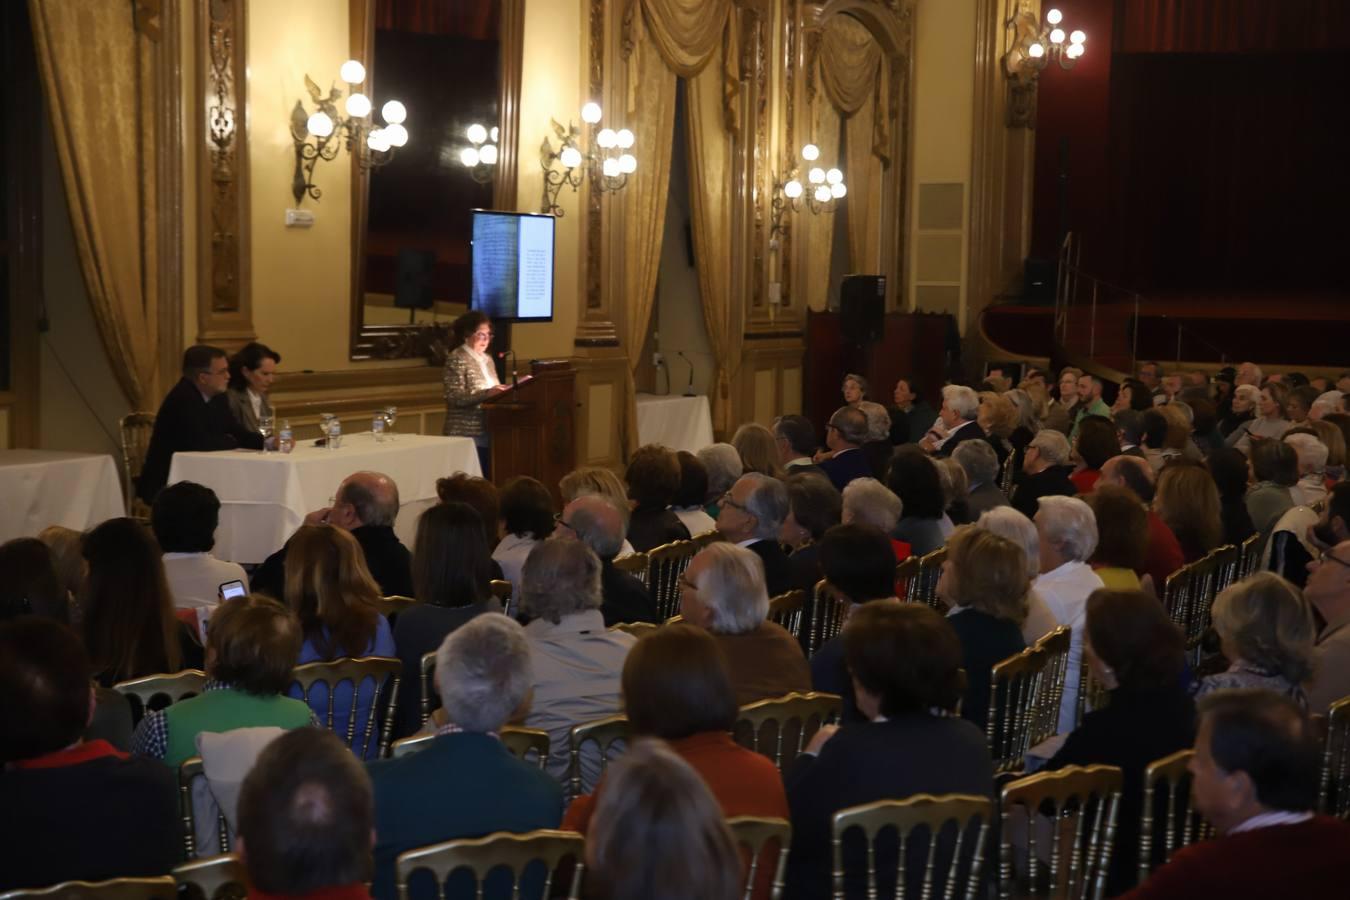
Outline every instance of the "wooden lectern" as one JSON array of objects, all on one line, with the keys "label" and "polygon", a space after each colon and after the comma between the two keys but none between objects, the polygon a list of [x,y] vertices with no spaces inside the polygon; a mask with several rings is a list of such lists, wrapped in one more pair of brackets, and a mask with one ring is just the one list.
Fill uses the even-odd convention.
[{"label": "wooden lectern", "polygon": [[500,486],[513,476],[527,475],[540,480],[557,502],[561,500],[558,485],[560,479],[575,467],[575,371],[567,360],[533,360],[532,378],[513,389],[483,403],[486,427],[491,438],[491,479]]}]

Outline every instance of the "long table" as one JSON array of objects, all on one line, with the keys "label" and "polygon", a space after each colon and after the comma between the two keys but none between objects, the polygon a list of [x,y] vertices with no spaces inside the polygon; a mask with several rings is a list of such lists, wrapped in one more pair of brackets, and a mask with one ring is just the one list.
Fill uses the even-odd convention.
[{"label": "long table", "polygon": [[116,463],[110,455],[43,450],[22,449],[18,450],[0,450],[0,542],[20,537],[32,537],[51,524],[84,531],[110,518],[126,515]]},{"label": "long table", "polygon": [[309,512],[329,505],[339,485],[347,476],[362,470],[376,471],[391,477],[399,487],[401,507],[394,529],[402,541],[411,548],[420,512],[437,502],[436,479],[458,472],[482,474],[473,440],[466,438],[402,434],[378,443],[369,432],[344,435],[341,448],[330,450],[314,446],[310,440],[299,443],[292,453],[250,451],[182,452],[173,455],[168,482],[193,481],[213,488],[222,505],[214,555],[240,563],[258,563],[283,545]]},{"label": "long table", "polygon": [[683,450],[693,453],[713,443],[713,432],[707,395],[687,396],[667,396],[638,393],[636,400],[638,436],[641,444],[659,444],[677,451]]}]

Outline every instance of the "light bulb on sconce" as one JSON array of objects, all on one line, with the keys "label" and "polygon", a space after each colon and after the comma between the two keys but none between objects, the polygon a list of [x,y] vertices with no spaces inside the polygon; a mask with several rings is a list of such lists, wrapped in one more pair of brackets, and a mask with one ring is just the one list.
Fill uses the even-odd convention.
[{"label": "light bulb on sconce", "polygon": [[402,124],[393,124],[385,127],[384,132],[391,146],[396,148],[405,146],[409,137],[407,130]]},{"label": "light bulb on sconce", "polygon": [[563,149],[560,155],[560,160],[564,167],[570,169],[574,169],[581,165],[583,159],[581,152],[574,147],[568,146]]},{"label": "light bulb on sconce", "polygon": [[564,184],[576,190],[588,181],[592,190],[599,194],[621,190],[638,167],[638,158],[631,150],[636,144],[636,134],[627,128],[602,127],[603,109],[594,101],[583,104],[580,113],[583,125],[579,127],[570,122],[564,127],[555,119],[550,122],[558,143],[556,152],[550,139],[546,137],[541,148],[540,162],[544,172],[542,211],[560,217],[565,213],[558,202],[558,196]]},{"label": "light bulb on sconce", "polygon": [[489,141],[494,144],[498,143],[499,137],[499,130],[497,126],[492,126],[489,133]]},{"label": "light bulb on sconce", "polygon": [[803,185],[798,181],[794,179],[787,182],[783,187],[783,192],[788,199],[796,199],[800,198],[803,192]]},{"label": "light bulb on sconce", "polygon": [[1044,45],[1037,43],[1032,43],[1027,52],[1030,57],[1034,59],[1039,59],[1044,57],[1045,51]]},{"label": "light bulb on sconce", "polygon": [[1069,39],[1071,44],[1083,44],[1086,40],[1086,35],[1084,31],[1080,30],[1075,30],[1070,34]]},{"label": "light bulb on sconce", "polygon": [[333,119],[325,113],[321,112],[316,112],[308,117],[306,124],[309,134],[322,138],[328,137],[333,133],[334,127]]},{"label": "light bulb on sconce", "polygon": [[1040,73],[1052,61],[1065,70],[1072,69],[1085,52],[1086,32],[1081,29],[1070,29],[1064,24],[1065,14],[1058,8],[1045,9],[1043,18],[1024,2],[1006,22],[1008,49],[1002,58],[1004,71],[1009,83],[1009,97],[1005,107],[1007,127],[1030,127],[1035,120],[1037,86]]},{"label": "light bulb on sconce", "polygon": [[[790,227],[783,217],[790,212],[798,212],[804,203],[813,215],[833,211],[835,202],[844,197],[844,173],[837,167],[826,167],[814,165],[805,171],[805,179],[801,175],[801,170],[795,166],[788,171],[784,180],[774,176],[771,204],[771,228],[770,232],[771,248],[777,249],[777,235],[789,233]],[[801,147],[800,156],[804,162],[813,163],[820,159],[820,147],[813,143],[807,143]]]},{"label": "light bulb on sconce", "polygon": [[620,172],[624,174],[633,174],[636,170],[637,166],[637,162],[636,158],[633,154],[625,153],[618,158]]},{"label": "light bulb on sconce", "polygon": [[808,143],[802,147],[801,155],[804,160],[811,162],[818,159],[820,151],[816,145]]},{"label": "light bulb on sconce", "polygon": [[835,199],[841,199],[846,196],[847,190],[846,185],[842,182],[831,184],[830,189],[830,194]]},{"label": "light bulb on sconce", "polygon": [[581,108],[581,117],[584,123],[595,125],[602,119],[602,110],[599,104],[592,102],[588,102]]},{"label": "light bulb on sconce", "polygon": [[480,161],[480,155],[478,149],[471,147],[462,149],[460,156],[460,160],[463,165],[469,168],[473,168],[479,165]]},{"label": "light bulb on sconce", "polygon": [[1063,44],[1066,37],[1065,33],[1062,29],[1056,28],[1050,32],[1049,39],[1052,44],[1057,45]]},{"label": "light bulb on sconce", "polygon": [[488,166],[492,166],[496,164],[498,160],[498,149],[496,145],[490,143],[485,145],[480,149],[479,154],[481,163]]},{"label": "light bulb on sconce", "polygon": [[600,130],[596,138],[597,144],[603,149],[612,149],[617,146],[618,140],[616,132],[608,128]]},{"label": "light bulb on sconce", "polygon": [[1051,8],[1046,14],[1046,20],[1051,26],[1060,24],[1063,18],[1062,12],[1056,8]]},{"label": "light bulb on sconce", "polygon": [[843,181],[843,172],[837,168],[831,168],[826,173],[826,182],[831,185],[838,184]]},{"label": "light bulb on sconce", "polygon": [[406,109],[403,103],[396,100],[392,100],[385,103],[381,109],[382,118],[390,125],[403,123],[406,118]]},{"label": "light bulb on sconce", "polygon": [[808,174],[808,181],[812,184],[822,184],[825,180],[825,171],[819,167],[813,167]]},{"label": "light bulb on sconce", "polygon": [[356,118],[364,118],[370,114],[372,105],[369,99],[364,94],[358,93],[353,93],[348,96],[345,103],[345,107],[349,116]]},{"label": "light bulb on sconce", "polygon": [[340,78],[349,85],[357,85],[363,83],[366,76],[366,72],[364,66],[358,61],[354,59],[349,59],[341,65],[339,72]]},{"label": "light bulb on sconce", "polygon": [[602,174],[608,178],[617,178],[621,173],[621,169],[619,159],[612,157],[606,157],[602,164]]},{"label": "light bulb on sconce", "polygon": [[388,152],[391,147],[383,129],[374,129],[367,135],[367,144],[370,150],[377,152]]},{"label": "light bulb on sconce", "polygon": [[618,148],[626,150],[631,148],[635,142],[635,136],[630,130],[625,128],[618,131],[616,135],[616,144]]},{"label": "light bulb on sconce", "polygon": [[470,169],[471,177],[480,184],[490,184],[494,177],[494,169],[499,157],[499,150],[494,142],[489,142],[491,135],[494,139],[497,131],[495,125],[491,130],[479,123],[475,122],[467,126],[464,133],[473,146],[461,152],[461,163]]},{"label": "light bulb on sconce", "polygon": [[476,145],[481,144],[487,139],[487,132],[485,127],[477,123],[473,123],[466,129],[466,135],[471,143]]}]

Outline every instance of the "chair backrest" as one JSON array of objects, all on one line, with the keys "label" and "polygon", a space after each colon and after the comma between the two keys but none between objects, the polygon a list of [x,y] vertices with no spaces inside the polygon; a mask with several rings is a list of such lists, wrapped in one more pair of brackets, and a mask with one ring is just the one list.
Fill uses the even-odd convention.
[{"label": "chair backrest", "polygon": [[1224,544],[1214,549],[1209,555],[1213,560],[1216,575],[1213,591],[1215,596],[1240,578],[1241,558],[1241,551],[1237,546],[1230,544]]},{"label": "chair backrest", "polygon": [[[1159,849],[1158,865],[1165,863],[1177,850],[1211,836],[1214,829],[1191,807],[1189,763],[1195,751],[1189,749],[1179,751],[1150,764],[1145,768],[1140,830],[1138,873],[1141,884],[1154,867],[1155,844]],[[1162,822],[1156,821],[1159,806],[1162,810]]]},{"label": "chair backrest", "polygon": [[80,881],[69,881],[42,888],[16,890],[0,893],[0,900],[77,900],[176,900],[176,885],[173,878],[166,875],[161,877],[121,878],[96,882]]},{"label": "chair backrest", "polygon": [[918,589],[916,581],[921,569],[921,557],[912,555],[897,564],[895,579],[897,594],[899,598],[908,600],[912,599],[911,592]]},{"label": "chair backrest", "polygon": [[[185,855],[190,860],[197,856],[196,839],[196,815],[193,798],[193,783],[198,778],[205,778],[203,762],[202,757],[191,757],[180,765],[178,773],[178,782],[180,805],[184,833]],[[223,812],[218,810],[217,815],[217,847],[214,852],[225,854],[232,851],[228,825]]]},{"label": "chair backrest", "polygon": [[436,734],[418,734],[393,741],[390,751],[390,757],[396,759],[404,757],[416,752],[431,743],[435,738]]},{"label": "chair backrest", "polygon": [[509,580],[493,579],[489,583],[489,590],[493,597],[498,600],[505,614],[513,619],[519,610],[515,610],[516,600],[513,596],[513,585]]},{"label": "chair backrest", "polygon": [[[1060,626],[1037,641],[1033,648],[1047,655],[1044,672],[1040,680],[1039,689],[1034,701],[1029,739],[1029,746],[1034,746],[1056,734],[1066,682],[1071,642],[1071,629],[1066,626]],[[1079,683],[1081,692],[1082,681],[1080,677]]]},{"label": "chair backrest", "polygon": [[1086,656],[1081,662],[1081,671],[1079,683],[1079,691],[1077,699],[1077,716],[1076,721],[1081,724],[1086,714],[1093,711],[1104,708],[1109,702],[1110,695],[1105,686],[1092,675]]},{"label": "chair backrest", "polygon": [[156,419],[156,414],[149,412],[132,412],[119,419],[120,442],[124,495],[126,499],[128,514],[132,514],[132,505],[136,496],[135,481],[141,473]]},{"label": "chair backrest", "polygon": [[1324,746],[1322,768],[1320,777],[1319,806],[1324,813],[1350,821],[1350,696],[1332,703],[1326,720],[1327,730]]},{"label": "chair backrest", "polygon": [[223,854],[206,859],[187,863],[174,869],[172,875],[178,886],[180,900],[244,900],[247,894],[246,872],[242,862],[234,854]]},{"label": "chair backrest", "polygon": [[431,651],[422,655],[419,665],[420,695],[420,705],[421,719],[423,726],[428,721],[433,710],[432,702],[435,664],[437,651]]},{"label": "chair backrest", "polygon": [[1239,549],[1239,567],[1238,580],[1248,577],[1256,571],[1260,556],[1260,533],[1258,532],[1243,540]]},{"label": "chair backrest", "polygon": [[133,723],[137,723],[147,712],[161,710],[179,701],[199,694],[203,691],[206,680],[206,672],[196,669],[189,669],[174,673],[154,674],[113,684],[114,689],[128,698],[132,709]]},{"label": "chair backrest", "polygon": [[638,638],[650,633],[661,626],[654,623],[646,622],[624,622],[622,623],[617,623],[608,629],[612,631],[620,631]]},{"label": "chair backrest", "polygon": [[803,626],[807,629],[806,652],[809,658],[825,643],[834,637],[841,631],[849,609],[852,604],[850,600],[827,581],[823,579],[816,583],[806,621]]},{"label": "chair backrest", "polygon": [[936,863],[943,835],[950,832],[950,859],[945,876],[944,898],[962,897],[972,900],[980,896],[984,847],[994,813],[993,802],[987,797],[956,794],[941,795],[919,794],[903,800],[884,800],[846,809],[834,814],[832,824],[833,868],[833,898],[843,900],[848,873],[845,867],[844,839],[850,829],[861,829],[867,842],[866,867],[867,897],[878,897],[875,842],[882,830],[894,830],[900,847],[911,851],[922,850],[926,834],[925,864],[922,874],[908,871],[907,862],[919,854],[901,852],[898,857],[896,897],[930,897],[936,873]]},{"label": "chair backrest", "polygon": [[[1103,896],[1112,853],[1122,787],[1122,770],[1113,766],[1097,765],[1041,773],[1006,784],[1001,793],[1000,864],[999,883],[1001,900],[1042,896],[1074,900],[1086,900]],[[1014,834],[1026,834],[1025,879],[1018,878]],[[1048,841],[1042,842],[1037,820],[1043,815],[1052,821]],[[1048,872],[1042,873],[1040,869],[1044,857],[1048,857]]]},{"label": "chair backrest", "polygon": [[[801,753],[811,738],[823,726],[839,719],[843,702],[839,695],[820,692],[805,693],[791,693],[780,697],[761,700],[741,707],[734,733],[748,748],[771,758],[781,771]],[[768,725],[773,725],[772,748],[768,748],[764,731]],[[791,743],[786,739],[795,732],[789,726],[795,724],[796,741]],[[791,747],[790,756],[785,750]]]},{"label": "chair backrest", "polygon": [[572,900],[580,897],[580,887],[585,864],[584,839],[577,833],[543,829],[520,834],[498,832],[482,838],[455,840],[404,852],[396,860],[396,881],[399,900],[407,900],[409,879],[418,870],[429,870],[436,879],[438,898],[446,898],[445,884],[450,875],[461,868],[470,870],[475,880],[475,896],[483,897],[483,884],[490,872],[505,867],[512,875],[512,897],[520,897],[520,881],[527,867],[536,862],[542,862],[547,870],[541,896],[554,896],[552,885],[555,872],[563,861],[571,859],[574,865],[567,897]]},{"label": "chair backrest", "polygon": [[692,540],[699,545],[700,550],[712,544],[721,541],[725,539],[722,534],[715,528],[708,531],[693,536]]},{"label": "chair backrest", "polygon": [[[377,735],[377,724],[383,723],[378,733],[377,756],[383,757],[388,755],[402,670],[400,659],[387,657],[362,657],[310,663],[295,667],[293,677],[300,685],[305,703],[310,703],[312,688],[321,683],[327,686],[327,702],[326,715],[320,717],[321,723],[340,737],[362,758],[372,755],[366,752]],[[336,688],[342,681],[352,684],[352,700],[345,722],[334,722]],[[371,679],[374,685],[366,723],[358,728],[356,699],[366,679]]]},{"label": "chair backrest", "polygon": [[648,553],[648,587],[660,619],[664,621],[679,612],[681,591],[679,585],[679,579],[701,546],[693,540],[681,540],[656,547]]},{"label": "chair backrest", "polygon": [[727,824],[738,847],[747,851],[749,862],[743,900],[752,900],[761,868],[767,866],[774,866],[770,900],[779,900],[785,888],[785,876],[792,831],[791,825],[787,819],[740,816],[727,819]]},{"label": "chair backrest", "polygon": [[376,603],[376,607],[379,613],[389,619],[417,603],[415,598],[399,595],[390,595],[379,598]]},{"label": "chair backrest", "polygon": [[946,606],[937,598],[936,591],[942,565],[947,557],[947,547],[941,547],[921,557],[917,576],[911,579],[906,599],[913,602],[920,602],[942,611]]},{"label": "chair backrest", "polygon": [[805,610],[806,602],[806,592],[800,589],[786,592],[770,598],[769,609],[767,618],[786,629],[795,638],[800,638]]},{"label": "chair backrest", "polygon": [[[546,765],[550,744],[548,732],[537,729],[509,726],[504,726],[497,735],[504,747],[516,757],[524,761],[529,761],[529,753],[534,752],[538,766],[542,770]],[[397,759],[414,753],[428,745],[437,736],[434,734],[421,734],[393,741],[390,753],[391,757]]]},{"label": "chair backrest", "polygon": [[645,553],[635,553],[628,556],[615,559],[613,565],[618,569],[638,578],[644,585],[648,584],[649,555]]},{"label": "chair backrest", "polygon": [[1016,470],[1014,465],[1016,458],[1016,453],[1010,452],[1005,459],[1001,468],[999,479],[999,487],[1006,497],[1011,498],[1013,483]]},{"label": "chair backrest", "polygon": [[618,715],[574,726],[569,732],[569,760],[568,787],[570,791],[569,797],[574,799],[582,794],[584,790],[581,758],[584,745],[589,742],[594,742],[599,749],[600,770],[602,774],[607,765],[609,751],[614,744],[628,739],[630,732],[629,722],[625,716]]},{"label": "chair backrest", "polygon": [[992,666],[990,696],[986,732],[997,773],[1016,771],[1023,766],[1030,742],[1035,716],[1036,703],[1051,654],[1044,648],[1031,647]]}]

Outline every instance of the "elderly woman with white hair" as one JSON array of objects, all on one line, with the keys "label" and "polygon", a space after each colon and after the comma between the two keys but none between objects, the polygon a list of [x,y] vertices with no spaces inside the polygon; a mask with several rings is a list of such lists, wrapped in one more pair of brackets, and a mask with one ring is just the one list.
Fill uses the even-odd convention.
[{"label": "elderly woman with white hair", "polygon": [[1325,480],[1329,452],[1327,446],[1314,435],[1300,431],[1285,435],[1284,442],[1294,448],[1298,459],[1298,481],[1290,490],[1291,497],[1296,505],[1311,507],[1325,500],[1328,493]]},{"label": "elderly woman with white hair", "polygon": [[[620,678],[625,658],[635,639],[625,632],[606,630],[601,609],[601,564],[596,554],[580,541],[551,538],[534,546],[522,570],[521,611],[532,620],[525,627],[534,672],[533,707],[524,724],[549,732],[551,745],[546,768],[559,781],[566,776],[569,760],[569,731],[573,726],[617,714],[620,710]],[[583,788],[592,789],[600,769],[598,750],[592,746],[582,753]]]},{"label": "elderly woman with white hair", "polygon": [[1082,663],[1082,640],[1088,595],[1105,585],[1089,564],[1098,542],[1097,523],[1091,508],[1077,497],[1049,496],[1041,499],[1039,511],[1035,517],[1040,553],[1040,575],[1032,582],[1059,626],[1071,627],[1071,644],[1058,732],[1067,733],[1076,726],[1077,700]]},{"label": "elderly woman with white hair", "polygon": [[958,385],[947,385],[942,390],[942,405],[939,411],[939,416],[933,427],[919,443],[925,451],[937,456],[949,456],[959,444],[968,440],[985,438],[985,433],[978,423],[979,405],[978,394],[971,388]]},{"label": "elderly woman with white hair", "polygon": [[957,447],[951,456],[966,474],[969,489],[967,504],[971,521],[976,520],[985,512],[996,507],[1008,505],[1008,500],[998,485],[1000,467],[996,453],[988,443],[980,441],[968,441]]},{"label": "elderly woman with white hair", "polygon": [[1051,496],[1075,496],[1078,491],[1072,479],[1071,449],[1067,438],[1060,432],[1047,428],[1039,432],[1026,448],[1022,470],[1012,493],[1011,505],[1029,518],[1034,518],[1041,498]]},{"label": "elderly woman with white hair", "polygon": [[486,612],[446,636],[436,653],[435,681],[443,705],[436,715],[436,737],[415,752],[399,758],[371,762],[367,769],[373,783],[375,804],[374,888],[379,896],[393,896],[396,858],[402,852],[441,841],[502,831],[516,832],[558,827],[564,801],[560,784],[537,767],[515,757],[495,736],[503,726],[529,706],[534,675],[529,644],[521,626],[502,614]]},{"label": "elderly woman with white hair", "polygon": [[694,557],[680,580],[682,619],[711,633],[725,652],[738,705],[795,692],[811,690],[811,672],[798,641],[780,625],[767,620],[769,597],[765,586],[764,567],[759,557],[749,550],[726,541],[712,544]]},{"label": "elderly woman with white hair", "polygon": [[[902,515],[903,506],[899,497],[877,479],[861,478],[853,481],[843,490],[841,524],[867,524],[879,529],[888,536],[894,531]],[[890,541],[895,553],[897,563],[906,559],[913,553],[909,543],[891,537]]]},{"label": "elderly woman with white hair", "polygon": [[1234,388],[1233,395],[1226,412],[1220,417],[1219,430],[1226,442],[1229,436],[1255,418],[1257,405],[1260,398],[1260,388],[1250,384],[1240,384]]},{"label": "elderly woman with white hair", "polygon": [[1028,587],[1026,601],[1027,613],[1021,627],[1024,640],[1028,647],[1058,627],[1058,622],[1033,584],[1040,571],[1039,537],[1035,524],[1023,514],[1009,506],[1000,506],[983,513],[975,524],[976,528],[989,531],[1011,541],[1023,549],[1027,563]]},{"label": "elderly woman with white hair", "polygon": [[699,450],[696,455],[707,470],[708,494],[705,512],[715,520],[718,516],[721,498],[741,476],[745,470],[739,453],[733,445],[724,442],[712,444]]}]

